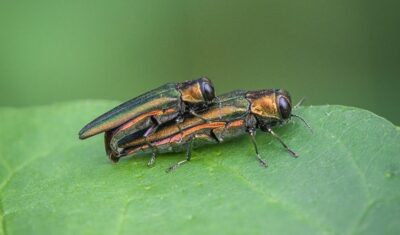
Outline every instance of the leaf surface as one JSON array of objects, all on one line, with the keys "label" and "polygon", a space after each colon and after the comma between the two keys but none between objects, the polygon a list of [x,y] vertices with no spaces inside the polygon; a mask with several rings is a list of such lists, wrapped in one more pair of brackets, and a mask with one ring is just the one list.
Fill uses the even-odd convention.
[{"label": "leaf surface", "polygon": [[245,234],[400,234],[400,224],[400,129],[384,119],[368,111],[342,106],[315,106],[300,108],[294,112],[304,117],[314,129],[313,135],[299,122],[295,120],[275,130],[288,145],[301,156],[297,159],[292,158],[271,136],[259,131],[256,136],[261,154],[269,163],[268,169],[261,168],[255,158],[253,148],[247,136],[221,144],[193,150],[193,160],[173,173],[166,174],[164,169],[184,158],[184,154],[166,154],[158,156],[155,168],[147,168],[148,157],[127,158],[116,164],[111,164],[105,155],[102,136],[97,136],[84,141],[79,140],[77,134],[82,126],[118,103],[107,101],[87,101],[19,109],[0,108],[0,222],[0,234]]}]

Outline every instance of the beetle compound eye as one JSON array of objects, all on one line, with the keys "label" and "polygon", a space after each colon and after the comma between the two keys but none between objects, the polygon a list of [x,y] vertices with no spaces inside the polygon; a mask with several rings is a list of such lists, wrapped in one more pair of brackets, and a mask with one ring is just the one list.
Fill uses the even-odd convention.
[{"label": "beetle compound eye", "polygon": [[284,119],[288,119],[290,117],[291,113],[291,106],[287,99],[284,97],[280,97],[279,100],[279,110],[282,118]]},{"label": "beetle compound eye", "polygon": [[214,88],[211,84],[207,82],[203,82],[202,85],[202,93],[205,101],[212,101],[215,97],[215,93]]}]

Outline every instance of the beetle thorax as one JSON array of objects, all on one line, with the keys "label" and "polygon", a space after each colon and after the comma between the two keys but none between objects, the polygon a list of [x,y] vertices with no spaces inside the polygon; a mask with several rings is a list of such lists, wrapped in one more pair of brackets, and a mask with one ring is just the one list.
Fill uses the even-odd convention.
[{"label": "beetle thorax", "polygon": [[197,103],[204,102],[204,98],[201,91],[201,87],[200,87],[199,83],[194,83],[196,84],[192,84],[189,86],[182,87],[180,90],[181,94],[181,97],[183,102],[192,103]]},{"label": "beetle thorax", "polygon": [[279,113],[278,108],[276,102],[276,94],[272,94],[267,96],[262,96],[256,99],[252,100],[250,109],[252,113],[262,118],[270,118],[279,119]]}]

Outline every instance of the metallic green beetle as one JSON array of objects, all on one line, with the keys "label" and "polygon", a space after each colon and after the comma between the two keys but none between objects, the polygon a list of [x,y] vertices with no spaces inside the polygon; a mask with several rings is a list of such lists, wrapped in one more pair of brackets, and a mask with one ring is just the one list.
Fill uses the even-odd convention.
[{"label": "metallic green beetle", "polygon": [[[268,89],[269,90],[253,91],[249,92],[243,91],[236,91],[223,95],[219,97],[219,103],[215,103],[206,110],[201,113],[202,118],[196,117],[186,118],[184,122],[177,124],[167,124],[160,128],[153,135],[146,137],[135,135],[126,136],[118,142],[119,151],[113,154],[118,158],[128,155],[134,155],[142,153],[152,153],[152,159],[155,159],[155,153],[187,151],[187,159],[178,163],[174,166],[170,167],[168,171],[175,169],[184,163],[190,160],[193,142],[195,147],[211,143],[220,143],[225,140],[234,138],[248,133],[250,136],[255,148],[257,158],[262,166],[266,167],[267,163],[260,157],[254,136],[257,128],[269,133],[279,141],[289,152],[293,157],[299,156],[289,148],[272,129],[275,126],[285,123],[293,116],[297,116],[291,113],[292,109],[291,99],[289,93],[283,90],[277,89],[276,90]],[[208,122],[202,120],[207,118]]]},{"label": "metallic green beetle", "polygon": [[[79,138],[84,139],[100,133],[105,132],[105,140],[115,143],[125,136],[141,131],[144,136],[149,136],[156,131],[159,126],[166,122],[173,120],[178,122],[182,121],[184,116],[197,115],[196,112],[205,108],[215,99],[215,92],[211,81],[205,77],[181,83],[169,83],[130,100],[116,107],[100,116],[85,126],[79,133]],[[116,161],[113,155],[109,155],[111,160]],[[108,146],[105,150],[110,153]],[[110,136],[111,131],[114,134]]]}]

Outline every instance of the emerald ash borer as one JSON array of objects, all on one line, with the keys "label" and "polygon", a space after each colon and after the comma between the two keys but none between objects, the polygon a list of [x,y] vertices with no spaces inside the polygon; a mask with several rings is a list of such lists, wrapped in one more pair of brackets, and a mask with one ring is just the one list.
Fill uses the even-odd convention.
[{"label": "emerald ash borer", "polygon": [[183,121],[185,117],[196,116],[201,117],[196,112],[205,109],[215,98],[215,91],[212,83],[207,77],[202,78],[190,81],[179,83],[169,83],[143,94],[124,103],[114,108],[98,117],[82,128],[79,134],[79,139],[85,139],[105,131],[106,151],[112,161],[119,160],[114,155],[115,151],[110,151],[117,148],[117,143],[122,139],[127,136],[140,132],[142,137],[146,138],[150,136],[162,125],[167,122],[179,123]]},{"label": "emerald ash borer", "polygon": [[189,116],[186,114],[183,122],[178,123],[172,120],[163,123],[159,127],[152,135],[145,136],[146,129],[127,135],[117,141],[116,148],[111,147],[109,140],[112,139],[114,134],[118,134],[118,128],[116,132],[110,131],[106,140],[106,147],[116,161],[120,158],[129,155],[136,155],[142,153],[148,153],[152,155],[148,165],[154,164],[157,153],[175,152],[186,151],[186,159],[181,161],[167,169],[168,172],[175,169],[185,163],[190,161],[192,148],[201,146],[207,144],[221,143],[226,140],[232,139],[241,135],[248,134],[254,146],[256,156],[260,164],[266,168],[267,162],[260,156],[255,137],[256,130],[259,129],[264,132],[268,132],[281,143],[284,148],[294,157],[298,156],[295,152],[290,149],[283,141],[271,128],[285,123],[292,117],[297,117],[304,121],[303,119],[292,113],[292,103],[290,95],[287,91],[279,89],[268,89],[257,91],[235,91],[219,96],[217,100],[196,115]]}]

